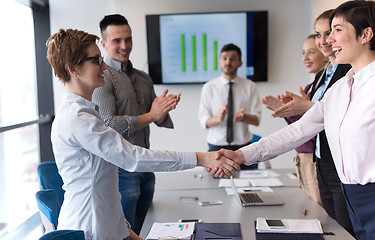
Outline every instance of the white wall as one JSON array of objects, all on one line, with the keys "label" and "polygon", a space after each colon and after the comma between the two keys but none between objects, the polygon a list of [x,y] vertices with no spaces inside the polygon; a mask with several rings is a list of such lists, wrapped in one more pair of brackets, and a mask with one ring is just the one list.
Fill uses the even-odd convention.
[{"label": "white wall", "polygon": [[313,15],[315,19],[321,13],[326,10],[331,9],[333,9],[340,5],[342,3],[347,1],[343,0],[328,0],[330,1],[324,0],[315,0],[313,6]]},{"label": "white wall", "polygon": [[[60,28],[76,28],[99,35],[99,22],[105,14],[119,13],[126,16],[133,31],[133,40],[134,44],[131,59],[135,67],[147,72],[147,55],[145,14],[195,12],[251,11],[256,10],[267,10],[269,17],[269,27],[268,82],[257,84],[261,97],[283,93],[284,90],[296,91],[299,85],[304,86],[313,79],[306,73],[301,60],[301,48],[306,36],[313,33],[313,22],[315,13],[314,8],[324,9],[327,1],[319,0],[260,0],[189,0],[109,0],[105,1],[97,0],[50,0],[51,32],[55,32]],[[199,104],[200,93],[202,85],[158,85],[154,87],[158,96],[166,87],[173,93],[182,92],[182,99],[177,109],[171,112],[175,125],[175,130],[169,130],[151,126],[151,148],[184,151],[207,151],[206,132],[200,125],[197,119],[197,115]],[[270,116],[271,112],[263,107],[261,123],[259,127],[251,127],[252,131],[260,135],[265,136],[285,126],[284,119],[274,119]],[[279,157],[271,163],[274,168],[289,168],[293,167],[292,159],[294,155],[293,151]],[[60,103],[61,94],[64,90],[61,84],[55,80],[54,88],[56,106]]]}]

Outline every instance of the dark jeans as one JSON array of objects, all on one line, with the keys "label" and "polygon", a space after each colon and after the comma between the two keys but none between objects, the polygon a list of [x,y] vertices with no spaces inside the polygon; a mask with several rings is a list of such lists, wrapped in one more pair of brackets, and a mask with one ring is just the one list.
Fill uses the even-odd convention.
[{"label": "dark jeans", "polygon": [[347,202],[348,210],[353,226],[357,239],[362,240],[367,240],[375,238],[375,208],[374,204],[375,200],[375,183],[369,183],[365,185],[355,184],[342,184],[342,190]]},{"label": "dark jeans", "polygon": [[[243,145],[229,145],[223,146],[213,145],[208,143],[208,147],[209,147],[208,151],[217,151],[221,149],[226,149],[230,150],[235,151],[241,148],[250,144],[250,143]],[[249,166],[244,164],[240,164],[241,170],[245,170],[256,169],[258,168],[258,163],[250,165]]]},{"label": "dark jeans", "polygon": [[133,231],[134,231],[138,236],[140,232],[149,207],[151,205],[154,193],[155,183],[155,177],[154,173],[128,172],[122,169],[119,169],[119,190],[121,194],[121,203],[123,208],[124,214],[127,220],[131,225]]},{"label": "dark jeans", "polygon": [[352,235],[354,236],[354,231],[352,225],[347,208],[346,201],[341,188],[341,183],[338,176],[334,163],[331,161],[326,161],[322,159],[316,159],[316,164],[318,184],[322,203],[328,215],[334,219]]}]

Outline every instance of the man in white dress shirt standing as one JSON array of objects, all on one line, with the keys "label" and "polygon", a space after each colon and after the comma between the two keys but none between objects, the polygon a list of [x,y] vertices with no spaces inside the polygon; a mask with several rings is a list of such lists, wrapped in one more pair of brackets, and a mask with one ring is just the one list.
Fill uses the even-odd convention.
[{"label": "man in white dress shirt standing", "polygon": [[[219,61],[219,65],[222,71],[221,76],[208,82],[203,86],[201,96],[199,112],[199,120],[202,126],[208,129],[208,133],[207,140],[210,151],[216,151],[222,148],[236,150],[249,144],[254,135],[249,131],[249,125],[253,125],[258,126],[260,121],[261,107],[261,100],[254,82],[248,79],[242,78],[237,75],[238,68],[242,66],[241,51],[239,47],[233,44],[228,44],[222,47]],[[242,164],[241,169],[253,168],[253,166],[246,167]]]}]

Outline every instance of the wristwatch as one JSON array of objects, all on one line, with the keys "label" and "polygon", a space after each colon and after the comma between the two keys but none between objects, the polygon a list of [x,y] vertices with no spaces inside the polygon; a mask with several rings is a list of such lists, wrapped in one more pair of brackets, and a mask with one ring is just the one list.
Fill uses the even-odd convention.
[{"label": "wristwatch", "polygon": [[245,112],[241,121],[242,121],[242,122],[246,120],[246,116]]}]

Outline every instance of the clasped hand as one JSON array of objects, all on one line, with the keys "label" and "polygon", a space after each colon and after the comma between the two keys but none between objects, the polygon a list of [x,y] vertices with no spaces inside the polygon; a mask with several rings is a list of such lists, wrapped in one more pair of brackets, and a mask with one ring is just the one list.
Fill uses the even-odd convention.
[{"label": "clasped hand", "polygon": [[234,174],[235,170],[239,170],[241,164],[245,162],[245,159],[243,154],[240,150],[234,151],[222,149],[216,152],[201,153],[197,153],[198,161],[198,165],[201,166],[206,167],[207,171],[212,175],[218,178],[230,178],[230,176]]}]

